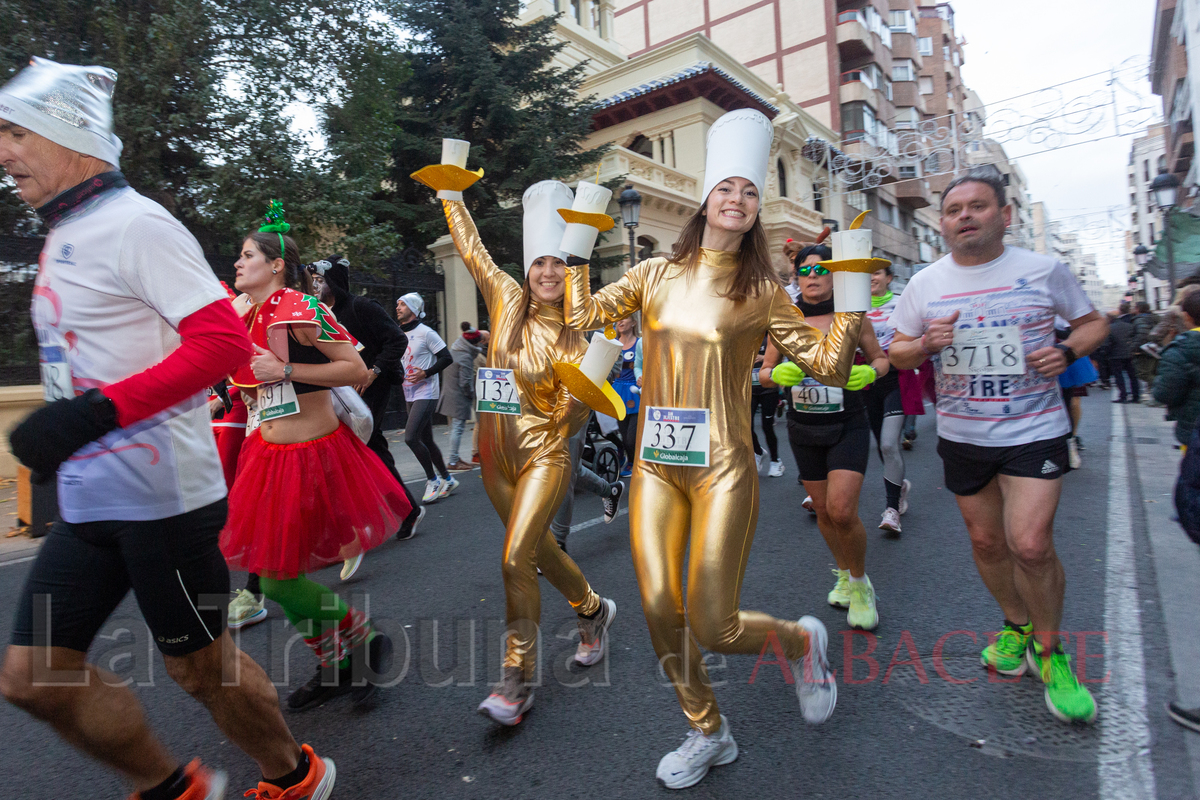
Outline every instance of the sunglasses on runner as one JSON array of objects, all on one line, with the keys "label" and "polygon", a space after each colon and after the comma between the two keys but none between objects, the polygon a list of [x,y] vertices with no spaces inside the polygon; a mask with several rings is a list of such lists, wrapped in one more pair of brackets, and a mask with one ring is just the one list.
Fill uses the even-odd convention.
[{"label": "sunglasses on runner", "polygon": [[797,275],[801,277],[808,277],[810,273],[811,273],[817,276],[824,276],[830,274],[830,270],[823,266],[819,265],[813,265],[809,266],[804,266],[796,268]]}]

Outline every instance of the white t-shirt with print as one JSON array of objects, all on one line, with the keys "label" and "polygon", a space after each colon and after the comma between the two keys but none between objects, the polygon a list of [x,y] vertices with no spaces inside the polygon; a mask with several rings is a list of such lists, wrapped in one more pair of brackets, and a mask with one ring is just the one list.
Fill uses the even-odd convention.
[{"label": "white t-shirt with print", "polygon": [[[112,384],[157,364],[181,344],[177,328],[182,319],[227,295],[203,257],[199,243],[165,209],[128,187],[103,193],[60,222],[46,237],[31,310],[43,365],[43,381],[48,400],[71,396]],[[128,428],[120,428],[79,450],[58,471],[58,498],[63,520],[72,523],[107,520],[154,520],[185,513],[220,500],[227,492],[214,440],[204,390],[181,402]]]},{"label": "white t-shirt with print", "polygon": [[1023,375],[966,376],[944,374],[939,356],[932,357],[936,378],[938,435],[951,441],[993,447],[1023,444],[1063,436],[1071,431],[1057,379],[1038,375],[1027,355],[1055,343],[1054,322],[1056,314],[1073,321],[1095,310],[1065,264],[1053,258],[1016,247],[1007,247],[1001,257],[980,266],[960,267],[949,254],[916,274],[908,283],[890,319],[896,331],[912,337],[921,337],[931,321],[960,311],[957,327],[1019,326],[1027,367]]},{"label": "white t-shirt with print", "polygon": [[899,300],[899,296],[894,294],[886,303],[877,307],[873,306],[866,313],[867,318],[871,321],[875,335],[881,348],[886,352],[890,348],[894,335],[895,330],[891,321],[891,317]]},{"label": "white t-shirt with print", "polygon": [[425,370],[433,366],[436,361],[435,353],[439,352],[447,346],[436,331],[423,324],[418,324],[413,330],[407,331],[408,345],[402,360],[405,376],[403,387],[406,401],[411,402],[418,400],[437,400],[440,396],[440,376],[436,375],[417,382],[409,382],[409,377],[416,369]]}]

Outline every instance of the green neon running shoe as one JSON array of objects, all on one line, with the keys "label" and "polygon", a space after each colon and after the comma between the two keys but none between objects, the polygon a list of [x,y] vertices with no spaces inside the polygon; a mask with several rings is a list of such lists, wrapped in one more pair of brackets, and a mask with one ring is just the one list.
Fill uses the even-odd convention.
[{"label": "green neon running shoe", "polygon": [[1093,722],[1097,715],[1097,708],[1093,697],[1088,689],[1080,684],[1071,666],[1069,658],[1058,644],[1048,659],[1043,656],[1042,646],[1034,640],[1027,651],[1028,663],[1041,678],[1045,686],[1045,701],[1048,708],[1055,717],[1064,722]]},{"label": "green neon running shoe", "polygon": [[842,608],[849,608],[851,600],[849,589],[849,570],[834,569],[832,571],[837,578],[835,586],[828,594],[827,601],[830,606]]},{"label": "green neon running shoe", "polygon": [[981,653],[981,663],[986,667],[994,668],[998,673],[1013,676],[1022,676],[1027,670],[1025,654],[1033,630],[1032,621],[1021,626],[1015,626],[1007,620],[995,641],[988,645]]}]

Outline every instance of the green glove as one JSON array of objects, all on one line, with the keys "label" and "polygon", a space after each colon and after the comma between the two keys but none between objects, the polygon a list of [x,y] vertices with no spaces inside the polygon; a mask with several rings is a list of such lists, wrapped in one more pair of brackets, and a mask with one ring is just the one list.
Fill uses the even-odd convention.
[{"label": "green glove", "polygon": [[854,365],[851,370],[850,376],[845,388],[851,391],[857,391],[864,388],[876,380],[878,376],[873,367],[866,365]]},{"label": "green glove", "polygon": [[797,364],[793,362],[784,362],[772,369],[771,376],[771,380],[778,385],[783,386],[794,386],[800,384],[805,377],[805,374]]}]

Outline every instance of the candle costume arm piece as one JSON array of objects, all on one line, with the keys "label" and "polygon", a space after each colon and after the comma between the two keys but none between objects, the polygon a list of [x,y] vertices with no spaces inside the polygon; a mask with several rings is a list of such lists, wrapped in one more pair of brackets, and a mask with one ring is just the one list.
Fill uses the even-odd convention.
[{"label": "candle costume arm piece", "polygon": [[564,438],[568,439],[580,430],[588,421],[591,411],[589,407],[572,396],[565,385],[560,384],[558,391],[558,397],[554,411],[551,417],[552,422],[558,427]]},{"label": "candle costume arm piece", "polygon": [[594,330],[628,317],[640,309],[646,276],[649,262],[643,262],[631,269],[615,282],[604,287],[595,294],[591,294],[589,268],[587,264],[576,265],[573,257],[568,263],[564,305],[564,316],[567,326],[577,330]]},{"label": "candle costume arm piece", "polygon": [[477,286],[491,315],[499,315],[502,306],[497,301],[504,304],[515,301],[521,295],[521,287],[514,279],[495,264],[483,243],[475,224],[464,203],[460,201],[442,200],[443,206],[451,234],[457,249]]},{"label": "candle costume arm piece", "polygon": [[771,342],[792,361],[800,365],[805,373],[826,386],[844,387],[849,379],[864,317],[864,312],[836,313],[828,333],[823,335],[821,331],[806,322],[803,315],[792,303],[782,288],[775,287],[768,324],[768,332]]}]

